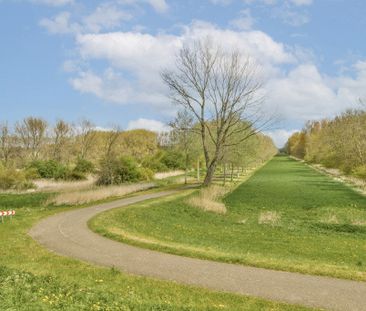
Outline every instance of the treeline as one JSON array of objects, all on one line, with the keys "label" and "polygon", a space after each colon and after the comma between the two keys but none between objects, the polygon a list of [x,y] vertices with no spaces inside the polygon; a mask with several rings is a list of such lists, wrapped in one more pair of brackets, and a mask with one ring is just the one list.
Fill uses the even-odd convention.
[{"label": "treeline", "polygon": [[[178,116],[179,122],[171,123],[171,131],[160,134],[146,130],[138,130],[122,131],[118,127],[108,130],[98,130],[93,123],[87,120],[74,124],[59,120],[54,124],[50,124],[41,118],[29,117],[11,126],[7,123],[1,123],[0,128],[0,189],[20,189],[33,187],[32,180],[42,178],[69,180],[81,180],[92,174],[97,176],[97,184],[105,185],[146,180],[151,180],[156,172],[162,172],[172,170],[185,170],[187,176],[192,169],[196,170],[198,179],[203,165],[204,159],[200,137],[195,130],[198,126],[192,123],[182,124],[186,118]],[[261,134],[256,134],[241,144],[227,148],[220,159],[220,163],[234,167],[245,167],[257,161],[265,161],[276,153],[272,140]]]},{"label": "treeline", "polygon": [[309,122],[303,130],[292,135],[289,139],[285,147],[287,152],[291,155],[305,160],[309,162],[321,164],[329,168],[336,168],[342,170],[345,174],[354,175],[361,178],[366,179],[366,110],[358,109],[360,110],[348,110],[330,121],[326,119],[319,121]]}]

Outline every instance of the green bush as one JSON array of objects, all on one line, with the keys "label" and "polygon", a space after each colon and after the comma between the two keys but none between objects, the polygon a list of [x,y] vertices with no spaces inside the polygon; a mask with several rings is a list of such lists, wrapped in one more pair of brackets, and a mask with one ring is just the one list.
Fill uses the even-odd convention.
[{"label": "green bush", "polygon": [[145,167],[141,167],[137,170],[139,170],[140,178],[142,180],[149,181],[153,179],[154,177],[154,172],[150,169]]},{"label": "green bush", "polygon": [[8,168],[0,167],[0,189],[3,190],[24,190],[28,189],[35,188],[35,185],[31,182],[27,180],[26,175],[24,171],[17,170],[13,168]]},{"label": "green bush", "polygon": [[122,157],[118,159],[104,159],[101,161],[100,170],[98,174],[99,176],[97,182],[98,185],[105,185],[120,184],[128,182],[135,182],[143,179],[140,170],[137,165],[137,164],[132,158],[126,157]]},{"label": "green bush", "polygon": [[169,170],[167,166],[161,162],[162,156],[163,158],[164,153],[163,151],[159,151],[153,156],[147,157],[143,160],[142,165],[142,166],[151,170],[154,172],[164,172]]},{"label": "green bush", "polygon": [[184,160],[184,155],[180,152],[175,150],[169,149],[163,155],[161,159],[161,163],[164,165],[169,169],[174,170],[178,169],[182,169],[185,167]]},{"label": "green bush", "polygon": [[57,180],[61,179],[64,180],[80,180],[85,179],[85,175],[83,171],[89,164],[85,163],[81,163],[78,168],[78,165],[72,170],[67,166],[53,160],[48,160],[44,161],[38,160],[30,163],[26,171],[31,175],[36,176],[36,178],[56,179]]},{"label": "green bush", "polygon": [[32,180],[40,178],[40,177],[39,173],[37,169],[33,167],[30,167],[25,169],[25,175],[28,180]]},{"label": "green bush", "polygon": [[64,178],[64,179],[69,180],[75,180],[73,181],[80,180],[85,180],[86,178],[85,174],[81,172],[75,170],[75,169],[73,170],[69,170]]},{"label": "green bush", "polygon": [[35,160],[37,161],[33,161],[29,164],[28,169],[35,169],[40,177],[43,178],[60,178],[65,172],[65,168],[62,164],[57,162],[53,160],[41,161],[43,160]]},{"label": "green bush", "polygon": [[75,168],[72,171],[86,174],[84,173],[93,173],[95,169],[94,165],[93,163],[89,161],[84,159],[78,158]]},{"label": "green bush", "polygon": [[354,172],[352,172],[354,176],[364,179],[366,179],[366,165],[364,165],[362,166],[357,167],[352,171]]}]

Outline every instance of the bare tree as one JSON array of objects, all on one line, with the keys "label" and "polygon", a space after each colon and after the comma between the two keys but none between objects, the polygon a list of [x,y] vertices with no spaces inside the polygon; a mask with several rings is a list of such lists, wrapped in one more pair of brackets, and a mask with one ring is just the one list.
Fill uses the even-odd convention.
[{"label": "bare tree", "polygon": [[190,113],[186,110],[178,112],[177,116],[174,121],[170,123],[171,128],[172,126],[173,132],[174,140],[183,153],[184,154],[185,168],[185,184],[187,184],[188,168],[192,151],[193,139],[194,139],[193,135],[194,129],[194,119]]},{"label": "bare tree", "polygon": [[114,126],[112,130],[111,130],[106,133],[105,150],[105,158],[112,158],[115,152],[115,147],[117,144],[120,137],[121,131],[121,130],[118,126]]},{"label": "bare tree", "polygon": [[58,120],[53,128],[52,139],[53,142],[52,147],[52,158],[58,161],[62,161],[63,155],[65,151],[66,146],[69,140],[72,133],[72,126],[64,121],[62,120]]},{"label": "bare tree", "polygon": [[1,159],[5,165],[7,165],[12,154],[13,150],[13,139],[10,133],[10,130],[7,122],[5,122],[0,124],[0,141],[1,155]]},{"label": "bare tree", "polygon": [[80,126],[79,143],[80,151],[79,155],[81,159],[86,159],[93,145],[94,141],[96,137],[96,133],[94,124],[90,121],[85,119],[83,121],[82,119]]},{"label": "bare tree", "polygon": [[[263,102],[260,96],[261,83],[258,78],[257,67],[249,57],[243,58],[239,52],[226,53],[219,47],[212,44],[209,40],[196,42],[191,46],[186,46],[182,48],[176,60],[176,71],[163,71],[162,78],[171,91],[173,101],[191,113],[199,124],[200,133],[207,171],[203,185],[210,185],[217,165],[223,155],[224,148],[231,145],[238,144],[255,134],[259,129],[269,122],[264,120],[260,109]],[[213,151],[210,152],[209,143],[214,145]],[[248,122],[240,122],[244,120]]]},{"label": "bare tree", "polygon": [[46,137],[47,122],[41,118],[29,117],[22,121],[17,123],[15,129],[16,134],[17,134],[20,141],[21,146],[33,160],[38,159]]}]

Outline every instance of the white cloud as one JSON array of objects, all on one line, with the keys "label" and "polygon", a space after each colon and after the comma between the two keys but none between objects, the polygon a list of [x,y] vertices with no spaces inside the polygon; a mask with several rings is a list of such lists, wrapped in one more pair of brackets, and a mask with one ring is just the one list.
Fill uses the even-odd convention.
[{"label": "white cloud", "polygon": [[127,130],[138,129],[144,129],[156,132],[165,132],[169,130],[169,127],[165,124],[159,121],[148,119],[141,118],[136,120],[128,122]]},{"label": "white cloud", "polygon": [[72,16],[70,12],[65,11],[58,14],[52,18],[45,18],[39,21],[40,26],[45,27],[50,34],[65,34],[72,33],[70,34],[87,33],[97,33],[103,30],[108,30],[116,28],[124,21],[126,21],[132,18],[130,14],[122,10],[110,3],[104,3],[99,6],[90,14],[86,16],[79,22],[72,22]]},{"label": "white cloud", "polygon": [[54,34],[61,34],[74,33],[79,32],[81,28],[79,24],[70,22],[71,14],[72,13],[64,11],[60,13],[53,18],[49,19],[50,18],[45,18],[41,20],[40,19],[39,25],[45,28],[46,28],[49,33]]},{"label": "white cloud", "polygon": [[251,29],[255,22],[255,19],[252,17],[250,9],[245,9],[240,12],[240,14],[239,18],[233,19],[234,20],[230,21],[230,25],[240,30],[247,30]]},{"label": "white cloud", "polygon": [[115,28],[119,26],[122,21],[131,20],[132,16],[126,12],[120,9],[114,5],[109,3],[105,3],[97,7],[94,12],[84,18],[83,23],[84,26],[88,32],[98,33],[102,30],[106,30]]},{"label": "white cloud", "polygon": [[159,13],[164,13],[168,11],[169,7],[169,6],[166,0],[116,0],[119,4],[129,6],[136,6],[142,3],[146,3],[153,7],[154,10]]},{"label": "white cloud", "polygon": [[301,64],[282,77],[275,77],[267,84],[268,102],[273,106],[277,107],[282,117],[287,120],[291,120],[303,122],[310,120],[332,117],[348,108],[353,108],[357,106],[358,99],[366,97],[366,90],[364,86],[366,83],[366,66],[362,66],[360,61],[354,68],[354,73],[355,77],[349,76],[329,77],[320,73],[317,67],[313,64]]},{"label": "white cloud", "polygon": [[[238,32],[220,29],[210,24],[198,22],[184,28],[181,35],[174,35],[160,34],[154,35],[135,32],[118,32],[99,34],[87,34],[77,36],[77,46],[82,60],[92,65],[95,60],[106,60],[109,67],[114,69],[114,75],[103,73],[92,73],[102,81],[103,92],[99,92],[99,87],[94,91],[90,89],[90,75],[83,71],[71,80],[74,88],[84,92],[88,89],[92,93],[103,99],[117,103],[124,104],[135,102],[158,107],[170,107],[164,112],[170,114],[175,108],[167,104],[166,89],[160,78],[161,69],[173,67],[175,56],[184,43],[209,36],[228,49],[238,49],[249,55],[255,55],[261,61],[266,73],[275,71],[277,65],[285,63],[292,63],[296,61],[294,57],[286,49],[282,44],[276,42],[263,32],[257,31]],[[85,81],[86,88],[81,87]]]},{"label": "white cloud", "polygon": [[163,13],[167,11],[168,9],[169,8],[167,3],[166,0],[147,0],[148,3],[158,12]]},{"label": "white cloud", "polygon": [[272,138],[272,139],[277,147],[280,148],[284,147],[289,137],[294,133],[300,131],[298,130],[294,130],[276,129],[278,130],[267,131],[263,133],[265,134]]},{"label": "white cloud", "polygon": [[[303,6],[307,6],[312,4],[313,2],[313,0],[244,0],[242,1],[246,4],[252,4],[257,3],[267,5],[278,5],[282,4],[286,5]],[[212,0],[214,1],[216,0]],[[221,0],[217,0],[219,1]]]},{"label": "white cloud", "polygon": [[243,0],[244,3],[248,5],[253,4],[259,4],[263,6],[270,6],[271,11],[270,15],[275,18],[279,18],[283,22],[289,25],[294,26],[301,26],[309,22],[310,18],[308,12],[302,7],[309,6],[313,3],[313,0],[253,0]]},{"label": "white cloud", "polygon": [[304,6],[311,5],[313,2],[313,0],[291,0],[289,1],[295,5],[300,6]]},{"label": "white cloud", "polygon": [[74,0],[29,0],[32,2],[38,4],[48,5],[53,6],[62,6],[74,3]]},{"label": "white cloud", "polygon": [[301,26],[309,22],[311,20],[310,19],[307,13],[298,11],[288,8],[280,8],[274,12],[274,15],[279,18],[285,23],[296,27]]},{"label": "white cloud", "polygon": [[221,5],[226,6],[230,4],[231,4],[232,0],[211,0],[209,1],[215,5]]},{"label": "white cloud", "polygon": [[274,77],[267,85],[268,94],[271,103],[275,104],[280,110],[284,118],[293,118],[304,121],[311,119],[315,119],[321,116],[328,115],[337,108],[333,106],[337,103],[336,94],[332,88],[328,86],[325,80],[321,75],[316,67],[312,64],[304,64],[295,68],[283,77]]},{"label": "white cloud", "polygon": [[82,93],[91,93],[95,95],[100,97],[102,95],[103,91],[103,82],[101,78],[91,72],[80,72],[78,77],[71,80],[71,83],[74,88]]},{"label": "white cloud", "polygon": [[[238,49],[242,52],[256,57],[264,69],[263,73],[267,78],[267,82],[264,87],[266,94],[268,110],[274,111],[283,119],[300,124],[308,120],[330,117],[356,104],[359,97],[366,98],[366,62],[358,62],[349,74],[336,77],[331,77],[321,74],[311,57],[299,56],[297,47],[287,47],[281,43],[274,41],[267,33],[252,30],[244,31],[237,31],[219,28],[209,23],[196,22],[183,28],[181,33],[177,35],[161,33],[155,35],[136,32],[114,32],[99,34],[81,34],[76,37],[77,49],[83,67],[66,64],[66,68],[72,68],[72,76],[70,82],[74,89],[84,93],[90,93],[106,101],[124,105],[135,104],[140,104],[154,107],[166,115],[170,115],[177,109],[169,101],[166,95],[167,91],[160,78],[160,73],[163,68],[174,66],[174,56],[184,43],[209,36],[228,49]],[[105,70],[92,70],[94,62],[104,61],[108,64]]]}]

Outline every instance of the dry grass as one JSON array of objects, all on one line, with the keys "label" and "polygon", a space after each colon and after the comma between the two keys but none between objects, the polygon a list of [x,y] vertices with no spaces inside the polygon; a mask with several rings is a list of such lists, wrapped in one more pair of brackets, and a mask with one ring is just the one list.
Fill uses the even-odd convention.
[{"label": "dry grass", "polygon": [[366,221],[360,220],[353,220],[352,223],[352,225],[359,226],[366,226]]},{"label": "dry grass", "polygon": [[312,164],[310,166],[321,172],[322,172],[331,177],[336,181],[352,185],[353,186],[363,194],[366,195],[366,180],[361,179],[353,176],[347,176],[342,173],[339,169],[329,168],[327,168],[319,164]]},{"label": "dry grass", "polygon": [[51,203],[57,206],[60,205],[77,205],[86,204],[94,201],[98,201],[109,198],[114,197],[119,197],[136,192],[152,188],[156,185],[152,183],[145,183],[141,184],[134,184],[128,185],[114,186],[96,187],[92,189],[81,191],[75,191],[63,193],[57,195],[48,201],[48,203]]},{"label": "dry grass", "polygon": [[281,217],[279,213],[275,211],[264,211],[266,212],[261,212],[258,219],[258,223],[261,224],[269,225],[274,226],[278,225],[281,219]]},{"label": "dry grass", "polygon": [[333,214],[330,214],[328,215],[320,221],[323,223],[330,224],[338,224],[340,223],[338,218],[337,215]]},{"label": "dry grass", "polygon": [[180,170],[176,171],[174,171],[166,172],[156,173],[154,176],[155,179],[160,180],[171,177],[182,175],[184,174],[184,171]]},{"label": "dry grass", "polygon": [[196,195],[189,198],[186,202],[191,206],[199,208],[203,210],[220,214],[225,214],[227,211],[225,204],[219,201],[219,200],[231,190],[229,187],[225,187],[216,185],[211,186],[203,189]]},{"label": "dry grass", "polygon": [[92,176],[89,176],[87,180],[77,181],[61,181],[49,180],[45,179],[35,180],[34,183],[37,187],[36,191],[39,192],[61,192],[74,191],[78,190],[79,191],[84,190],[90,188],[95,184],[96,178]]}]

